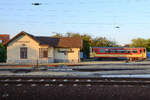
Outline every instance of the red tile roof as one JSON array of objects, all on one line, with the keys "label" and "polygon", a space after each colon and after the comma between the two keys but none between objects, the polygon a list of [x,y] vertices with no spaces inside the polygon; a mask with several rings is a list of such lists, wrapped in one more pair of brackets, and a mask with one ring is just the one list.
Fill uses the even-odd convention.
[{"label": "red tile roof", "polygon": [[45,36],[47,37],[43,36],[34,36],[23,31],[18,34],[7,43],[7,45],[13,40],[21,35],[28,35],[29,36],[36,41],[41,45],[48,45],[53,47],[66,48],[82,48],[82,39],[79,37],[64,37],[60,38],[52,37]]}]

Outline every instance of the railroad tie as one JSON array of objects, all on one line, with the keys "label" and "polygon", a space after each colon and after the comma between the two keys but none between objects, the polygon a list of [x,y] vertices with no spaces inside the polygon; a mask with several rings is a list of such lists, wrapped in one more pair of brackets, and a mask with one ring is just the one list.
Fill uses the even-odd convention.
[{"label": "railroad tie", "polygon": [[32,87],[36,86],[36,84],[31,84]]},{"label": "railroad tie", "polygon": [[23,85],[21,84],[17,84],[18,85],[15,85],[19,87]]},{"label": "railroad tie", "polygon": [[64,85],[62,84],[57,85],[60,87],[61,87]]},{"label": "railroad tie", "polygon": [[51,86],[48,84],[43,85],[46,87]]},{"label": "railroad tie", "polygon": [[4,84],[4,86],[8,86],[8,84]]},{"label": "railroad tie", "polygon": [[77,84],[73,84],[73,86],[77,86]]},{"label": "railroad tie", "polygon": [[90,84],[85,85],[88,87],[89,87],[92,85]]},{"label": "railroad tie", "polygon": [[57,80],[55,79],[51,80],[54,82]]},{"label": "railroad tie", "polygon": [[62,81],[66,82],[69,80],[65,79]]}]

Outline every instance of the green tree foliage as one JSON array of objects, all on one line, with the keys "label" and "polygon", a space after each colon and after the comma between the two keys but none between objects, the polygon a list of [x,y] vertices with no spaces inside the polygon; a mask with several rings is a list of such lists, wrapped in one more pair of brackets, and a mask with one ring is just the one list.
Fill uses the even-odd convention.
[{"label": "green tree foliage", "polygon": [[7,52],[6,54],[6,49],[0,42],[0,62],[6,62]]},{"label": "green tree foliage", "polygon": [[82,41],[83,39],[83,48],[81,50],[84,54],[85,57],[89,57],[89,52],[90,50],[89,49],[91,46],[93,42],[92,38],[91,37],[91,36],[84,34],[85,35],[81,35]]},{"label": "green tree foliage", "polygon": [[108,40],[107,38],[103,37],[93,38],[89,35],[85,34],[81,35],[80,33],[76,33],[68,32],[64,35],[59,34],[61,33],[55,33],[57,34],[52,37],[81,37],[83,41],[83,48],[81,50],[84,54],[84,56],[89,57],[89,48],[92,47],[113,47],[118,46],[116,43],[116,42]]},{"label": "green tree foliage", "polygon": [[97,38],[96,38],[92,41],[94,42],[92,46],[99,47],[114,47],[118,46],[116,43],[116,42],[108,40],[107,38],[103,37],[99,37]]},{"label": "green tree foliage", "polygon": [[137,39],[133,39],[131,45],[130,43],[130,47],[144,47],[148,49],[146,50],[150,52],[150,39],[136,38]]},{"label": "green tree foliage", "polygon": [[150,52],[150,39],[147,39],[146,42],[146,47],[149,52]]},{"label": "green tree foliage", "polygon": [[56,37],[59,38],[64,36],[60,33],[57,33],[53,32],[56,34],[51,37]]},{"label": "green tree foliage", "polygon": [[147,40],[146,40],[142,38],[138,38],[136,39],[132,39],[132,44],[131,42],[130,47],[146,47],[147,45]]}]

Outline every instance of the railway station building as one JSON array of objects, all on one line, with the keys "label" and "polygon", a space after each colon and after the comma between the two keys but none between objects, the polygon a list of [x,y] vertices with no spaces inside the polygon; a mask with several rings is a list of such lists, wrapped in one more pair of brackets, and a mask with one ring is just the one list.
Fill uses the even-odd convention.
[{"label": "railway station building", "polygon": [[6,47],[7,45],[7,63],[14,64],[24,64],[45,63],[43,64],[58,62],[71,62],[75,63],[80,61],[80,50],[82,47],[82,39],[79,37],[64,37],[60,38],[44,36],[35,36],[22,31],[7,42]]}]

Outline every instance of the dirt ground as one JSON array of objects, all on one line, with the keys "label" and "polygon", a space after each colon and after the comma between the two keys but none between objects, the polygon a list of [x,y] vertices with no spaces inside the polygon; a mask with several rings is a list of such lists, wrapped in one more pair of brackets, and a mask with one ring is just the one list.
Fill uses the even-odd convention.
[{"label": "dirt ground", "polygon": [[1,86],[0,84],[0,100],[150,100],[150,94],[149,96],[150,91],[150,87],[142,86],[122,86],[124,85],[119,86],[109,85],[111,86],[103,85],[86,86],[46,86],[32,86],[28,85],[20,86],[11,86],[13,85],[5,86]]}]

